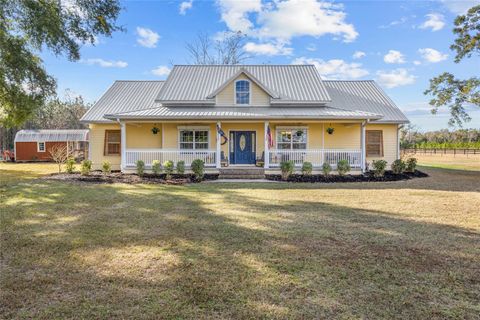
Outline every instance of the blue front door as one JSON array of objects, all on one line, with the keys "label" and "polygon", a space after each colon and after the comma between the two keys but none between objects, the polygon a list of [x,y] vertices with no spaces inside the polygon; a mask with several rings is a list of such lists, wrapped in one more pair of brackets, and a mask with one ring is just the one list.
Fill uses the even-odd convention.
[{"label": "blue front door", "polygon": [[256,136],[254,131],[231,131],[231,144],[233,141],[233,148],[230,149],[233,151],[230,155],[231,163],[234,164],[255,164],[256,156],[255,151],[256,147],[255,144],[255,140]]}]

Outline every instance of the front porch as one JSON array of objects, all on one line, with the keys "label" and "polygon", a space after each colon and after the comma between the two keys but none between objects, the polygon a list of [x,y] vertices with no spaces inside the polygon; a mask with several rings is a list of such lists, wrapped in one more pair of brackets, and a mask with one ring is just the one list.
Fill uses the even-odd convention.
[{"label": "front porch", "polygon": [[[208,172],[218,172],[220,168],[237,166],[258,166],[270,171],[278,171],[282,161],[292,161],[298,171],[306,161],[312,163],[315,171],[319,171],[324,163],[329,163],[334,171],[339,160],[347,160],[353,171],[361,172],[365,166],[365,123],[360,121],[331,123],[319,122],[292,123],[286,122],[236,122],[221,121],[217,122],[189,122],[143,123],[121,122],[121,145],[126,147],[121,149],[121,170],[126,171],[135,170],[137,160],[142,160],[149,170],[155,159],[163,163],[169,160],[175,163],[183,161],[188,169],[194,159],[202,159]],[[334,134],[325,133],[327,127],[335,128]],[[152,127],[158,127],[158,134],[149,132]],[[217,129],[217,125],[224,133],[223,138]]]}]

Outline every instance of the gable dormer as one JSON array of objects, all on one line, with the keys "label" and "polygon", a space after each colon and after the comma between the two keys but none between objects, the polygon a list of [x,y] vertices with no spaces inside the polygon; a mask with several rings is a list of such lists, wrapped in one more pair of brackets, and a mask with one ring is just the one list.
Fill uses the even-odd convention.
[{"label": "gable dormer", "polygon": [[219,106],[234,106],[238,107],[269,106],[272,98],[276,96],[267,89],[253,77],[246,72],[243,71],[233,77],[227,81],[210,95],[209,98],[215,98],[215,104]]}]

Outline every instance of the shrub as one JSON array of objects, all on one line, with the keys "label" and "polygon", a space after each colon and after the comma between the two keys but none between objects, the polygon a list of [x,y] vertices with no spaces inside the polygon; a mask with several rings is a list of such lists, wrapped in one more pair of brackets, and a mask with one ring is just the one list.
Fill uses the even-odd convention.
[{"label": "shrub", "polygon": [[111,172],[111,165],[109,161],[103,161],[102,166],[102,171],[106,176],[106,174],[110,174]]},{"label": "shrub", "polygon": [[332,169],[331,165],[329,163],[325,162],[326,163],[323,163],[322,167],[322,171],[325,176],[327,176],[331,173]]},{"label": "shrub", "polygon": [[348,161],[344,159],[345,160],[342,160],[338,161],[337,166],[337,171],[340,176],[343,176],[351,170],[351,168]]},{"label": "shrub", "polygon": [[312,163],[308,162],[303,162],[302,169],[302,174],[307,176],[311,175],[313,170],[313,166]]},{"label": "shrub", "polygon": [[404,172],[406,167],[406,165],[404,161],[400,159],[396,159],[398,160],[393,161],[391,165],[391,168],[394,174],[400,174]]},{"label": "shrub", "polygon": [[177,173],[180,174],[184,174],[185,170],[185,162],[183,161],[178,161],[176,167]]},{"label": "shrub", "polygon": [[200,159],[195,159],[191,164],[191,169],[196,179],[199,180],[203,179],[204,173],[204,161]]},{"label": "shrub", "polygon": [[65,170],[68,174],[72,174],[73,173],[75,169],[75,165],[76,163],[74,158],[73,157],[69,157],[66,161],[65,166]]},{"label": "shrub", "polygon": [[173,161],[169,160],[168,160],[164,162],[163,165],[166,175],[166,179],[169,180],[171,179],[171,176],[174,170],[174,165]]},{"label": "shrub", "polygon": [[383,177],[387,166],[387,162],[384,160],[373,160],[372,165],[375,178],[376,177]]},{"label": "shrub", "polygon": [[412,158],[407,159],[406,164],[406,171],[411,173],[415,172],[417,163],[417,159],[412,157]]},{"label": "shrub", "polygon": [[136,163],[136,170],[137,174],[139,177],[143,177],[145,168],[145,164],[143,160],[137,160]]},{"label": "shrub", "polygon": [[155,175],[156,175],[160,174],[162,170],[160,161],[158,160],[153,160],[152,163],[152,170]]},{"label": "shrub", "polygon": [[290,161],[282,161],[280,164],[281,172],[282,176],[282,180],[288,180],[288,179],[293,172],[294,168],[294,163],[291,159]]},{"label": "shrub", "polygon": [[81,163],[81,175],[89,175],[91,171],[92,165],[92,161],[88,160],[83,160]]}]

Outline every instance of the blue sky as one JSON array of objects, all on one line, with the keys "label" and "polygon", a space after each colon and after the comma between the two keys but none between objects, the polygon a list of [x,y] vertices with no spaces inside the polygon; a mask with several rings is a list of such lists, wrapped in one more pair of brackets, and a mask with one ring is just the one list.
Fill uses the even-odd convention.
[{"label": "blue sky", "polygon": [[[412,122],[423,130],[446,128],[449,116],[447,111],[434,115],[429,114],[428,97],[423,95],[430,78],[444,71],[452,72],[459,77],[467,77],[480,74],[480,57],[467,59],[459,64],[453,63],[454,53],[448,49],[454,38],[451,31],[455,16],[464,12],[470,6],[480,4],[480,0],[460,1],[340,1],[330,2],[314,0],[280,0],[273,2],[257,0],[224,0],[210,1],[189,0],[185,1],[122,1],[123,8],[118,23],[126,28],[126,32],[115,33],[112,38],[99,38],[95,46],[89,45],[83,46],[81,50],[82,59],[77,62],[70,62],[63,57],[56,57],[46,52],[42,54],[47,70],[57,78],[60,94],[67,89],[83,96],[90,102],[95,102],[116,79],[165,79],[173,64],[189,64],[189,57],[185,45],[196,37],[198,32],[208,33],[214,38],[227,31],[242,31],[248,35],[245,48],[251,57],[246,63],[265,63],[278,64],[307,63],[316,65],[323,77],[330,79],[375,79],[406,114]],[[472,121],[464,127],[480,128],[480,109],[469,108]]]}]

